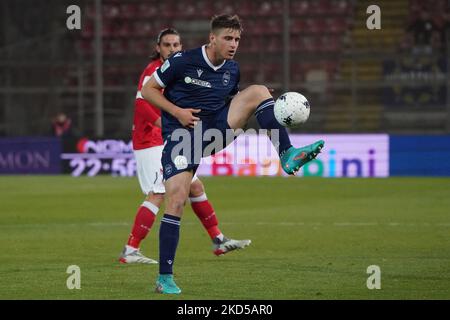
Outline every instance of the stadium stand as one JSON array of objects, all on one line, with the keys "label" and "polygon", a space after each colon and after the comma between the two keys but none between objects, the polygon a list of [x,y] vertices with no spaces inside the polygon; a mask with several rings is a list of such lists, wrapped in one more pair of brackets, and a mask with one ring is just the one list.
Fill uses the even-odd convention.
[{"label": "stadium stand", "polygon": [[[372,132],[382,130],[393,132],[410,132],[417,128],[430,132],[445,131],[445,105],[448,98],[444,83],[448,62],[441,58],[447,45],[445,32],[448,28],[448,4],[446,0],[429,0],[426,5],[417,0],[381,0],[376,3],[382,8],[382,30],[366,29],[367,7],[372,2],[365,0],[307,0],[289,1],[289,26],[283,23],[283,1],[256,0],[219,2],[186,0],[182,2],[174,1],[102,0],[103,25],[102,32],[104,69],[105,135],[128,135],[129,125],[127,117],[116,117],[117,114],[131,114],[137,79],[152,50],[155,35],[160,29],[171,26],[177,28],[182,35],[185,48],[191,48],[206,43],[209,19],[214,13],[237,13],[242,17],[245,29],[240,49],[236,58],[240,64],[242,72],[242,87],[255,83],[262,83],[274,89],[276,96],[286,89],[301,92],[307,96],[314,108],[313,116],[300,131],[315,132]],[[24,129],[8,127],[8,119],[12,116],[13,100],[22,110],[17,113],[29,120],[63,111],[78,123],[82,122],[87,134],[93,134],[94,64],[95,9],[93,1],[80,1],[83,12],[82,30],[70,31],[55,23],[57,12],[64,10],[71,2],[50,0],[40,7],[47,20],[38,20],[32,29],[26,28],[17,17],[21,14],[13,7],[2,3],[0,13],[7,26],[1,45],[9,50],[0,49],[0,56],[3,60],[1,81],[4,88],[16,86],[22,87],[17,94],[7,88],[2,91],[3,106],[0,112],[0,136],[22,133],[40,133],[48,124],[43,120],[35,121]],[[425,51],[420,45],[426,40],[429,58],[417,58],[434,71],[430,76],[440,84],[424,89],[424,94],[410,95],[406,86],[405,100],[399,99],[397,93],[386,89],[389,80],[399,76],[398,69],[409,65],[398,56]],[[283,33],[286,26],[289,31],[289,83],[285,83],[283,60],[285,47]],[[403,116],[407,108],[424,106],[428,107],[426,116],[431,119],[416,127],[420,114]],[[22,75],[22,70],[29,73],[57,74],[58,78],[45,78]],[[432,19],[432,32],[427,31],[423,15],[424,9]],[[35,108],[24,107],[31,104],[40,106]]]}]

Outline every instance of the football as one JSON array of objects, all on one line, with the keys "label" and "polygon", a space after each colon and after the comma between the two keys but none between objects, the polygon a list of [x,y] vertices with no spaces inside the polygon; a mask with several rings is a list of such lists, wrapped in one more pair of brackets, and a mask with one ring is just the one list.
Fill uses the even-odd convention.
[{"label": "football", "polygon": [[308,120],[310,112],[310,105],[307,99],[301,94],[297,92],[286,92],[279,97],[275,102],[274,111],[275,116],[278,122],[282,125],[289,128],[296,127],[304,123]]}]

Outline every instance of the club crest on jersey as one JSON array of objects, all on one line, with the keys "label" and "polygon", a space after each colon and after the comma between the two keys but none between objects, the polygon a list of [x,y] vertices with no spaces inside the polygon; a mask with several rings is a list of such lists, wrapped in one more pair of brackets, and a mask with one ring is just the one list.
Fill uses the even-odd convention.
[{"label": "club crest on jersey", "polygon": [[226,86],[229,84],[231,76],[229,71],[227,71],[223,74],[222,81],[223,85]]},{"label": "club crest on jersey", "polygon": [[197,69],[197,73],[199,78],[200,78],[203,72],[203,70],[201,69]]},{"label": "club crest on jersey", "polygon": [[171,164],[167,164],[165,167],[165,172],[168,176],[169,175],[171,174],[173,169],[172,170],[172,166]]}]

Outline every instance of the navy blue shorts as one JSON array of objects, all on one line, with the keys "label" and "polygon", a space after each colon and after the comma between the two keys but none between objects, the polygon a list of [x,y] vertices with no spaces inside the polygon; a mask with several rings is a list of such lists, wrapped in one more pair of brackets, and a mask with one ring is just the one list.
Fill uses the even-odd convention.
[{"label": "navy blue shorts", "polygon": [[216,153],[223,149],[236,138],[227,121],[229,109],[229,104],[220,110],[213,113],[207,114],[201,112],[198,116],[201,119],[193,129],[184,128],[181,124],[176,128],[172,127],[170,131],[165,131],[164,138],[164,147],[161,158],[164,179],[167,180],[171,177],[179,173],[186,171],[191,171],[195,174],[202,157],[206,157]]}]

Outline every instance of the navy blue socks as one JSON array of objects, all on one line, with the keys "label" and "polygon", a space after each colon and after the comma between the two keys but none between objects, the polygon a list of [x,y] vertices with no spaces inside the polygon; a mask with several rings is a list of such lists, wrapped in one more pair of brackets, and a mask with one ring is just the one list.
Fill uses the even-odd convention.
[{"label": "navy blue socks", "polygon": [[274,115],[274,100],[271,98],[260,103],[255,112],[255,115],[260,126],[263,129],[271,130],[272,129],[278,129],[279,135],[279,143],[277,146],[277,141],[272,141],[277,151],[280,155],[292,146],[286,128],[281,125],[276,119]]},{"label": "navy blue socks", "polygon": [[161,221],[159,236],[159,264],[160,274],[173,274],[173,267],[175,256],[176,251],[179,239],[180,222],[180,218],[169,214],[164,214],[164,215]]}]

